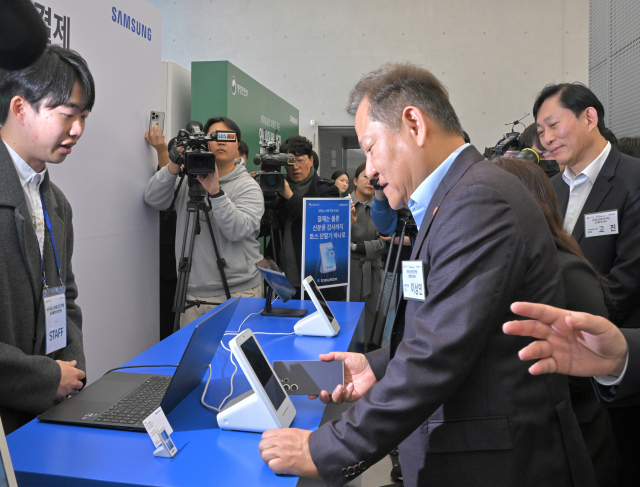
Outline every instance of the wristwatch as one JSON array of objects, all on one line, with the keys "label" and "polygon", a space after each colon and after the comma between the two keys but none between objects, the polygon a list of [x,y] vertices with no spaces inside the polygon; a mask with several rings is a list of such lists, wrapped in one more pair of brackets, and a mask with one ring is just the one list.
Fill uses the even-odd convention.
[{"label": "wristwatch", "polygon": [[357,243],[351,243],[351,248],[352,252],[358,251],[357,250]]},{"label": "wristwatch", "polygon": [[210,195],[210,198],[217,198],[223,196],[225,194],[221,188],[220,188],[219,192],[213,195]]}]

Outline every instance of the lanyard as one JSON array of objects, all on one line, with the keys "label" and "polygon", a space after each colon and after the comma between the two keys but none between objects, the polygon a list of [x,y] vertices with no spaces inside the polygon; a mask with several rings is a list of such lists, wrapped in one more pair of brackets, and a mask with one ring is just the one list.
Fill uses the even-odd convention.
[{"label": "lanyard", "polygon": [[[45,222],[51,239],[59,277],[61,286],[63,284],[58,257],[57,254],[54,238],[50,221],[45,205],[42,193],[42,191],[40,191],[41,200]],[[46,283],[46,276],[44,266],[42,253],[40,253],[40,257],[42,269],[43,277],[43,281],[44,289],[48,287]]]}]

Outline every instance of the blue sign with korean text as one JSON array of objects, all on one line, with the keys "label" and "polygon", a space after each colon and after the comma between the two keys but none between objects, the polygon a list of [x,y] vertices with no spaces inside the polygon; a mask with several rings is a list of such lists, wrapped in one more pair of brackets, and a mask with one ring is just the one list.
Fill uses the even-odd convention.
[{"label": "blue sign with korean text", "polygon": [[303,233],[302,280],[311,274],[319,288],[339,286],[347,286],[349,282],[350,250],[350,226],[351,200],[344,198],[304,198]]}]

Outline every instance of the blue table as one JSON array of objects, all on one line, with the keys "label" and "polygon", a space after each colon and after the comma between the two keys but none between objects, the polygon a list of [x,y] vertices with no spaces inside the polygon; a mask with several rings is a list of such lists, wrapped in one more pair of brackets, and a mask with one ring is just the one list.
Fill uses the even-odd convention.
[{"label": "blue table", "polygon": [[[277,476],[262,462],[258,449],[261,434],[220,430],[217,425],[215,412],[206,409],[199,403],[204,387],[204,381],[167,416],[174,431],[172,437],[180,452],[172,459],[153,457],[154,446],[147,434],[142,433],[42,423],[35,419],[6,438],[20,487],[36,486],[179,486],[219,485],[228,486],[295,486],[299,478]],[[333,351],[363,351],[363,303],[331,302],[330,306],[342,329],[335,338],[256,335],[269,360],[317,360],[318,354]],[[124,365],[178,364],[195,326],[194,322],[141,354]],[[220,347],[212,362],[213,375],[205,401],[217,407],[229,391],[229,379],[234,369],[229,360],[229,353]],[[326,408],[319,400],[313,401],[304,396],[290,396],[298,413],[290,427],[315,430],[321,423]],[[242,329],[250,328],[255,332],[287,333],[292,331],[297,318],[282,318],[253,315],[245,322]],[[236,332],[246,316],[264,308],[264,299],[242,298],[227,330]],[[234,397],[250,388],[240,368],[234,380]],[[311,301],[294,301],[284,304],[278,301],[276,306],[315,310]],[[174,368],[140,368],[132,372],[173,375]],[[225,346],[234,335],[227,335],[222,339]]]}]

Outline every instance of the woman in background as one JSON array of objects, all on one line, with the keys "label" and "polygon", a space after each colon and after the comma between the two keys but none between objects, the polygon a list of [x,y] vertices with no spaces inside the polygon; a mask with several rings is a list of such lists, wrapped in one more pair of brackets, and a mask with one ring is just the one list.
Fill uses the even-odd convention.
[{"label": "woman in background", "polygon": [[337,171],[332,174],[331,178],[339,189],[341,197],[344,196],[349,186],[349,177],[347,173],[343,171]]},{"label": "woman in background", "polygon": [[[517,177],[529,191],[542,210],[557,248],[565,291],[565,309],[593,314],[608,318],[605,290],[601,278],[583,255],[576,240],[563,231],[563,221],[552,184],[542,169],[536,164],[527,160],[503,157],[495,161],[496,165]],[[618,453],[607,409],[598,400],[588,378],[569,377],[569,386],[572,405],[593,464],[600,486],[615,486],[617,482],[616,470]]]},{"label": "woman in background", "polygon": [[365,302],[365,339],[369,338],[378,297],[380,290],[383,271],[382,258],[386,245],[370,216],[371,206],[373,198],[374,188],[370,180],[365,173],[366,163],[362,163],[356,170],[354,180],[356,188],[351,197],[354,208],[354,213],[352,217],[351,238],[350,301]]}]

